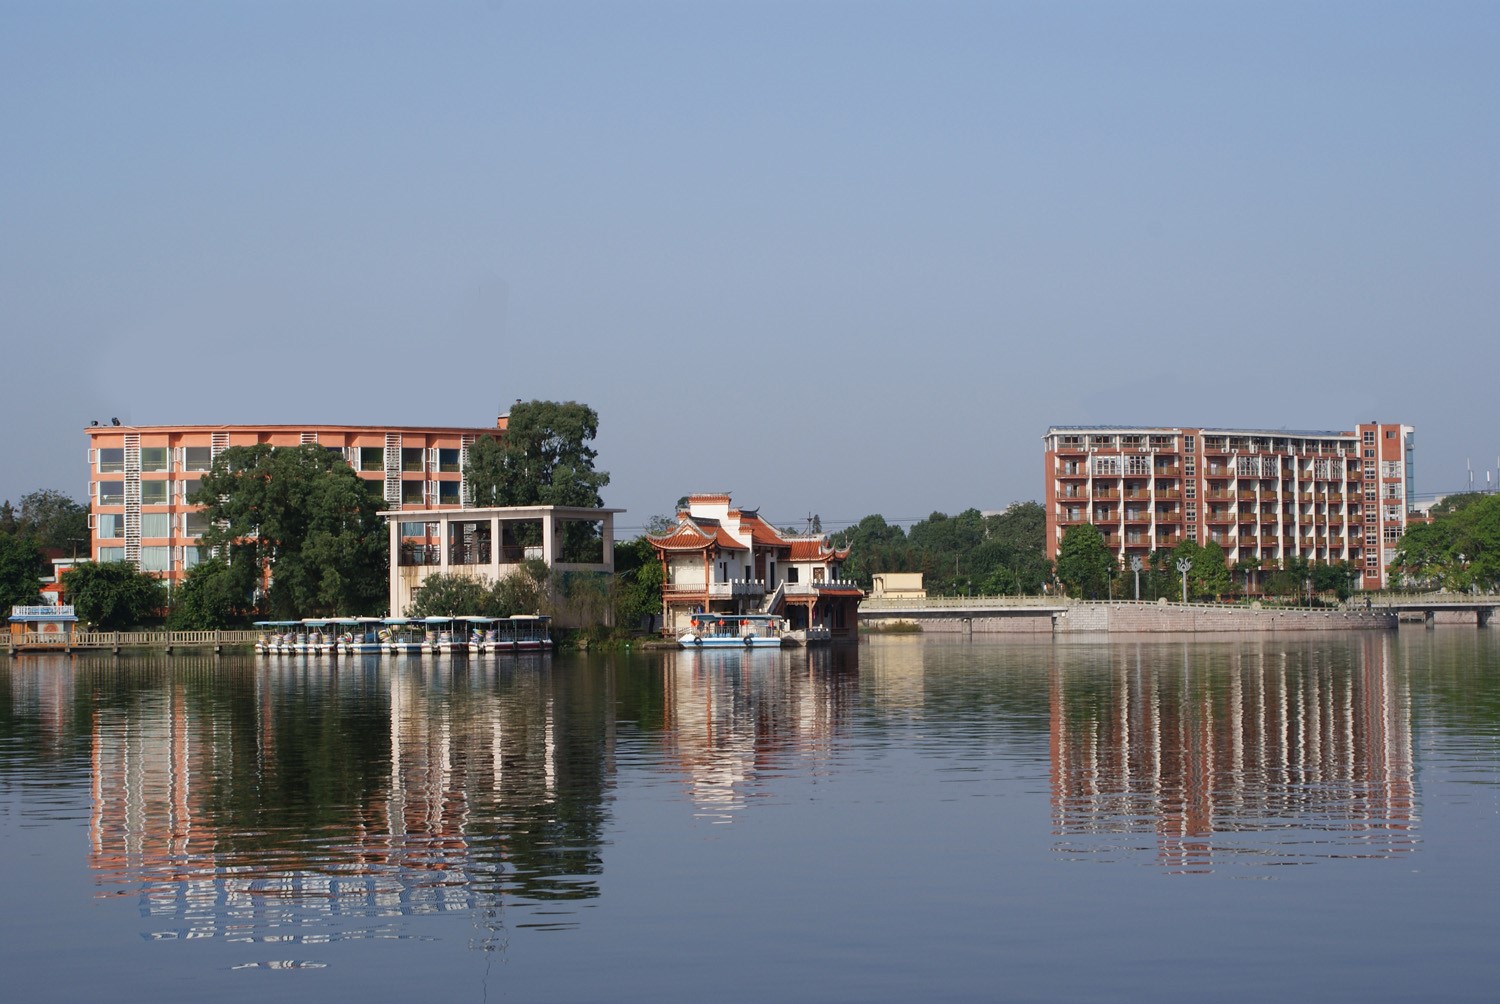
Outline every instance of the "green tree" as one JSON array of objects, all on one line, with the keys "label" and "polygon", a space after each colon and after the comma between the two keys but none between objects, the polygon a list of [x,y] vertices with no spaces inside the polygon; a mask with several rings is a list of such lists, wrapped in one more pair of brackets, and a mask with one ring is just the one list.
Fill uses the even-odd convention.
[{"label": "green tree", "polygon": [[213,558],[199,563],[188,571],[181,584],[172,595],[172,608],[167,622],[173,630],[217,630],[245,623],[253,609],[254,578],[244,573],[249,567],[247,563],[236,569],[222,559]]},{"label": "green tree", "polygon": [[651,617],[661,612],[662,565],[655,551],[645,536],[616,544],[615,555],[614,623],[619,627],[643,628]]},{"label": "green tree", "polygon": [[1412,524],[1399,542],[1391,570],[1410,581],[1462,591],[1474,588],[1493,589],[1500,585],[1500,494],[1465,493],[1448,499],[1433,508],[1433,521],[1429,524]]},{"label": "green tree", "polygon": [[160,621],[167,606],[167,591],[162,581],[154,576],[141,572],[129,561],[80,564],[63,573],[62,582],[66,595],[80,617],[100,630],[111,631],[123,630]]},{"label": "green tree", "polygon": [[1173,551],[1174,569],[1176,560],[1185,558],[1193,564],[1188,576],[1189,598],[1220,598],[1231,591],[1231,582],[1225,555],[1221,546],[1216,542],[1211,541],[1201,546],[1190,540],[1182,540]]},{"label": "green tree", "polygon": [[13,605],[33,605],[39,603],[41,556],[39,550],[30,536],[13,531],[0,533],[0,609],[7,617]]},{"label": "green tree", "polygon": [[881,515],[868,515],[855,525],[832,536],[832,543],[838,547],[850,547],[850,554],[843,567],[842,574],[865,589],[870,589],[873,573],[918,570],[912,565],[908,540],[901,527],[888,524]]},{"label": "green tree", "polygon": [[90,536],[87,507],[61,492],[50,489],[42,489],[22,496],[18,520],[20,526],[33,536],[39,547],[59,551],[66,555],[76,555],[81,551],[87,553]]},{"label": "green tree", "polygon": [[471,446],[465,476],[478,506],[515,506],[548,505],[596,507],[602,506],[601,490],[610,482],[608,473],[594,469],[597,452],[590,446],[598,432],[598,416],[590,407],[574,402],[534,401],[516,404],[511,410],[503,438],[482,437]]},{"label": "green tree", "polygon": [[269,582],[265,608],[277,617],[373,614],[383,611],[387,592],[388,546],[384,522],[378,514],[384,502],[372,484],[360,478],[338,455],[314,444],[283,448],[259,445],[226,449],[203,478],[192,501],[202,505],[209,525],[201,544],[226,556],[232,570],[259,583]]},{"label": "green tree", "polygon": [[479,580],[468,576],[453,574],[432,573],[424,578],[405,614],[410,617],[478,615],[476,616],[499,616],[493,611],[493,591]]},{"label": "green tree", "polygon": [[1107,592],[1111,570],[1117,566],[1114,556],[1107,547],[1099,530],[1091,524],[1075,524],[1067,529],[1059,546],[1056,564],[1056,576],[1070,595],[1093,599],[1103,598]]}]

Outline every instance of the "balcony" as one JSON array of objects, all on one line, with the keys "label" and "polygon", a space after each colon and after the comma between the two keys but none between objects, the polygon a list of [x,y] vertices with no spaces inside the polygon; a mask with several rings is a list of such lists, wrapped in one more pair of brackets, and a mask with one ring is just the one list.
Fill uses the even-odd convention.
[{"label": "balcony", "polygon": [[[842,580],[827,580],[810,582],[786,583],[784,588],[785,596],[811,596],[823,591],[837,591],[856,590],[860,588],[853,582]],[[736,594],[740,595],[756,595],[754,594]]]},{"label": "balcony", "polygon": [[[764,580],[729,580],[729,581],[709,583],[708,594],[711,599],[726,599],[745,596],[760,596],[766,593],[766,585]],[[797,584],[788,584],[789,591]]]},{"label": "balcony", "polygon": [[1162,465],[1154,468],[1154,475],[1160,477],[1166,476],[1171,477],[1179,476],[1181,472],[1180,466],[1174,465]]}]

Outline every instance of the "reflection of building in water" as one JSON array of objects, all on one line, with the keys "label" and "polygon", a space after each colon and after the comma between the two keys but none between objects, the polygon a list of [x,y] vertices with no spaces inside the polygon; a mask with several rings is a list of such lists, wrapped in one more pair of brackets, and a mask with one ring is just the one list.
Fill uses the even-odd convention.
[{"label": "reflection of building in water", "polygon": [[[170,682],[117,703],[96,704],[91,736],[94,788],[90,860],[102,884],[140,887],[144,912],[185,923],[167,936],[253,936],[273,925],[305,925],[321,917],[386,917],[454,910],[493,910],[504,892],[509,899],[574,899],[595,895],[596,852],[601,778],[599,750],[572,751],[569,763],[560,763],[551,678],[538,663],[498,686],[496,664],[475,663],[456,678],[450,663],[422,662],[345,674],[290,663],[253,668],[252,706],[226,710],[211,687],[194,688],[179,656]],[[368,712],[389,701],[383,722]]]},{"label": "reflection of building in water", "polygon": [[722,651],[687,651],[674,654],[666,663],[664,740],[669,744],[668,757],[688,778],[695,807],[701,815],[729,823],[759,783],[760,776],[780,770],[788,761],[827,759],[858,685],[858,650],[857,646],[758,652]]},{"label": "reflection of building in water", "polygon": [[1160,858],[1172,868],[1207,871],[1216,856],[1245,852],[1276,857],[1354,855],[1384,856],[1411,848],[1415,823],[1410,690],[1405,674],[1396,672],[1389,656],[1390,636],[1360,636],[1344,646],[1292,646],[1268,641],[1224,651],[1184,644],[1177,656],[1169,646],[1112,647],[1116,660],[1107,678],[1051,670],[1052,791],[1056,831],[1076,850],[1103,836],[1154,832]]}]

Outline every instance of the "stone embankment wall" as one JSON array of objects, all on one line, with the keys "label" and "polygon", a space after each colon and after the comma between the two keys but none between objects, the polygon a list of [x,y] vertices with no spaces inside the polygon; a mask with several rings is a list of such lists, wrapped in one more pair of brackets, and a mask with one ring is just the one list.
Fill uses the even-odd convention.
[{"label": "stone embankment wall", "polygon": [[977,615],[969,619],[953,616],[936,616],[913,618],[914,622],[919,624],[923,632],[928,634],[951,633],[998,633],[1032,635],[1051,635],[1053,631],[1052,615],[1044,610],[998,616]]},{"label": "stone embankment wall", "polygon": [[1396,614],[1374,611],[1257,609],[1203,605],[1109,604],[1071,604],[1067,611],[1057,616],[1055,631],[1058,635],[1091,632],[1136,633],[1271,632],[1342,630],[1380,630],[1397,628]]},{"label": "stone embankment wall", "polygon": [[1072,603],[1061,613],[1019,609],[999,615],[965,617],[950,615],[916,616],[906,619],[919,625],[925,634],[966,634],[1061,635],[1100,632],[1127,633],[1274,632],[1340,630],[1380,630],[1397,628],[1396,614],[1376,611],[1258,609],[1195,604],[1122,603]]}]

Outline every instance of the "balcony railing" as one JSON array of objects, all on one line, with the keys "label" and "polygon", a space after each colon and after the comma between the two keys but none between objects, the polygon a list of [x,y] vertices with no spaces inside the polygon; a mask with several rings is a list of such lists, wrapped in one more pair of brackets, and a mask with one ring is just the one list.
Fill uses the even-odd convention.
[{"label": "balcony railing", "polygon": [[733,580],[709,583],[708,596],[714,599],[725,599],[743,596],[755,596],[764,595],[766,588],[765,580],[755,580]]}]

